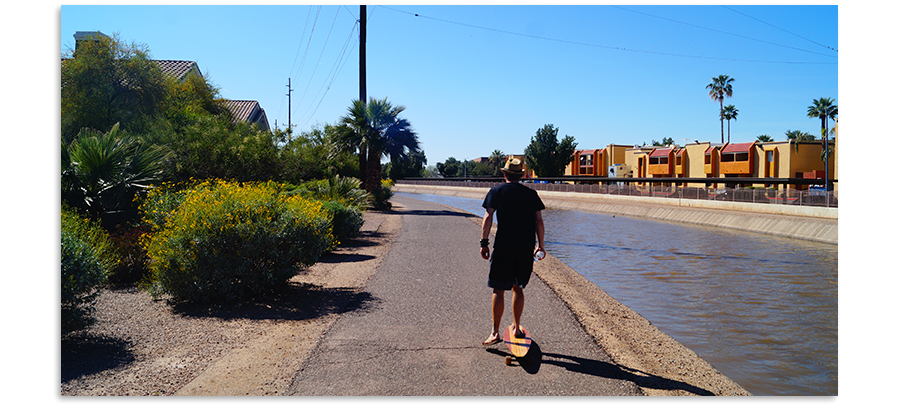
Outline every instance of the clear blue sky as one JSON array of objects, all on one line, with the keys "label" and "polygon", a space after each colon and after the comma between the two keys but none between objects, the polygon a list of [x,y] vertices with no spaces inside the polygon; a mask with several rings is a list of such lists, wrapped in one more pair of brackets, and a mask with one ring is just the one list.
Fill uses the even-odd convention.
[{"label": "clear blue sky", "polygon": [[[833,97],[838,105],[838,6],[640,6],[636,5],[534,6],[367,6],[367,95],[407,107],[404,115],[418,133],[430,166],[451,156],[462,159],[489,155],[493,150],[521,154],[535,132],[546,123],[558,126],[560,136],[573,135],[581,149],[600,148],[610,144],[641,144],[670,137],[677,143],[720,140],[719,105],[710,99],[706,87],[713,77],[724,73],[735,79],[733,97],[724,101],[740,110],[737,120],[731,122],[731,141],[745,142],[767,133],[779,141],[790,128],[819,134],[819,122],[806,116],[807,107],[818,97]],[[62,52],[74,46],[74,32],[95,30],[148,46],[154,59],[195,60],[225,98],[259,100],[271,124],[284,127],[288,120],[287,82],[292,79],[291,119],[297,130],[307,130],[317,124],[337,122],[358,95],[358,6],[66,6],[61,7],[60,42]]]}]

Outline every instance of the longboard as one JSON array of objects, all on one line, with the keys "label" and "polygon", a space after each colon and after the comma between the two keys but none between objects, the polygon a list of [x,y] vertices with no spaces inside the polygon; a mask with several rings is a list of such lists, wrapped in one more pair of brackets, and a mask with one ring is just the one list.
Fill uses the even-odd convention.
[{"label": "longboard", "polygon": [[[526,356],[530,348],[532,341],[530,334],[525,328],[520,326],[524,334],[523,338],[515,337],[515,330],[511,324],[510,326],[505,329],[503,339],[505,344],[514,357],[519,360]],[[506,365],[510,365],[514,358],[507,355],[506,360]]]}]

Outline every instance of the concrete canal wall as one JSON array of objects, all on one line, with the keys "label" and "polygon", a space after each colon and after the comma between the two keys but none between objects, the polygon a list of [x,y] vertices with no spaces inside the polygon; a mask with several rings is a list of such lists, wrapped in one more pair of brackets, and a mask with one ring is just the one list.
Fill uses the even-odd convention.
[{"label": "concrete canal wall", "polygon": [[[838,209],[832,208],[700,200],[658,198],[565,192],[538,191],[546,207],[562,209],[593,212],[739,230],[838,245]],[[489,189],[485,188],[396,184],[393,191],[401,192],[453,196],[477,199],[482,199]]]}]

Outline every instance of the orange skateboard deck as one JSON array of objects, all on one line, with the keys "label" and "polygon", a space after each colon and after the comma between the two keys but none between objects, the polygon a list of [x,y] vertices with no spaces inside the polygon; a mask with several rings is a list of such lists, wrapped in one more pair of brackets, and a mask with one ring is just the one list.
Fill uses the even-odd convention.
[{"label": "orange skateboard deck", "polygon": [[[519,338],[515,337],[515,331],[512,325],[511,325],[505,329],[503,339],[505,344],[509,350],[516,359],[520,359],[526,356],[530,348],[532,341],[530,334],[525,328],[520,326],[524,334],[524,338]],[[506,364],[510,366],[513,357],[506,356]]]}]

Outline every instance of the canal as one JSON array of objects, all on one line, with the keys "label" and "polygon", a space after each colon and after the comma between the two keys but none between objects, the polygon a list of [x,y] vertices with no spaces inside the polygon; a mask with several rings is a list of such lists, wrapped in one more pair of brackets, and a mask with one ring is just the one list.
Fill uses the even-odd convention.
[{"label": "canal", "polygon": [[[724,374],[755,395],[838,395],[838,247],[834,245],[731,230],[568,210],[548,209],[543,214],[546,228],[545,245],[547,251],[596,284],[613,297],[649,320],[660,329],[694,351]],[[396,193],[402,196],[449,205],[482,216],[481,200],[424,194]]]}]

